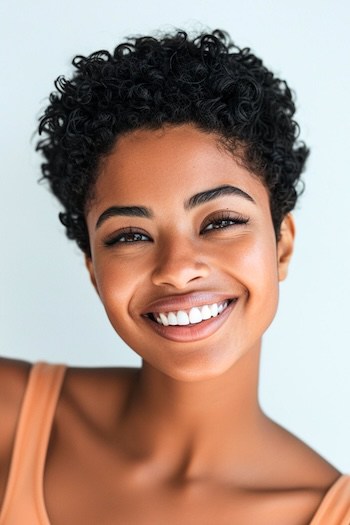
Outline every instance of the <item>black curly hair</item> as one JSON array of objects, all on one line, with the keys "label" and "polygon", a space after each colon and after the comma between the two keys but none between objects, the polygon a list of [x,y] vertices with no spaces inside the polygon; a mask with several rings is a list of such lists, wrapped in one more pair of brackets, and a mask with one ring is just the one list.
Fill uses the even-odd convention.
[{"label": "black curly hair", "polygon": [[166,125],[194,124],[203,131],[216,133],[226,147],[234,154],[243,150],[243,161],[246,167],[262,179],[269,192],[271,213],[277,239],[283,217],[294,208],[298,195],[298,184],[308,153],[308,148],[298,140],[299,128],[293,117],[295,110],[292,94],[285,81],[276,78],[248,48],[241,49],[234,45],[225,31],[217,30],[191,38],[183,30],[156,38],[148,36],[131,38],[116,47],[113,53],[102,50],[87,56],[76,56],[73,60],[75,71],[70,81],[60,76],[55,83],[56,91],[50,95],[49,105],[40,119],[39,132],[44,137],[38,141],[37,148],[45,158],[41,166],[43,178],[48,180],[52,191],[65,208],[59,216],[67,231],[67,236],[76,241],[85,254],[90,255],[89,241],[85,218],[86,207],[92,195],[102,159],[111,151],[119,135],[141,128],[156,129]]}]

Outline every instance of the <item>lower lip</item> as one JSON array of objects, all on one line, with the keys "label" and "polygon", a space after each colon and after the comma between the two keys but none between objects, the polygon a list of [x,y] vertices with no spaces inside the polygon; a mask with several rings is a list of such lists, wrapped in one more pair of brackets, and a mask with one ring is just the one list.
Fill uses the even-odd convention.
[{"label": "lower lip", "polygon": [[233,300],[226,308],[223,312],[216,317],[214,317],[196,324],[192,324],[183,326],[164,326],[146,317],[142,317],[153,330],[163,337],[169,340],[179,342],[188,342],[197,341],[208,337],[217,331],[227,319],[237,303],[237,300]]}]

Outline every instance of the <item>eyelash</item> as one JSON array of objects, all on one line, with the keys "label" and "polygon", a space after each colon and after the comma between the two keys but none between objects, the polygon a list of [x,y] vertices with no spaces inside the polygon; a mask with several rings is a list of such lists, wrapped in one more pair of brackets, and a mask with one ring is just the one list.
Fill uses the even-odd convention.
[{"label": "eyelash", "polygon": [[[240,215],[231,216],[230,214],[222,213],[219,215],[208,218],[202,227],[200,233],[201,235],[215,231],[232,227],[236,225],[245,225],[249,223],[249,219]],[[110,247],[117,244],[132,244],[140,242],[146,242],[150,239],[148,235],[138,230],[136,230],[130,227],[121,231],[116,235],[104,241],[105,247]],[[207,229],[209,225],[211,228]],[[126,239],[122,241],[123,237]]]},{"label": "eyelash", "polygon": [[[122,231],[118,234],[112,237],[105,240],[104,244],[107,248],[119,243],[122,244],[131,244],[137,242],[145,242],[150,238],[146,234],[134,229],[130,227]],[[122,241],[121,239],[130,237],[134,236],[134,239],[131,239]],[[144,239],[139,238],[138,240],[134,240],[136,236],[140,237],[144,237]]]},{"label": "eyelash", "polygon": [[[229,228],[236,225],[244,225],[248,223],[249,219],[245,217],[240,215],[236,215],[232,216],[226,212],[222,212],[218,215],[214,216],[208,218],[202,227],[201,232],[202,234],[209,225],[213,227],[205,231],[209,232],[215,230]],[[224,225],[223,223],[229,223]]]}]

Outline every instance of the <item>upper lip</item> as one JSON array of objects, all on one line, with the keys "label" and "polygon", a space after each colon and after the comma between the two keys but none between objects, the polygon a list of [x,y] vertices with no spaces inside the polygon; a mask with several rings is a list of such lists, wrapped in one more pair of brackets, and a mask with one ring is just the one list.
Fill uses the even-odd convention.
[{"label": "upper lip", "polygon": [[148,304],[141,314],[145,315],[151,313],[157,313],[183,310],[187,310],[193,307],[199,307],[205,305],[222,302],[226,300],[233,299],[237,297],[233,294],[230,295],[226,293],[210,292],[206,292],[197,292],[180,295],[168,296],[164,298],[158,299]]}]

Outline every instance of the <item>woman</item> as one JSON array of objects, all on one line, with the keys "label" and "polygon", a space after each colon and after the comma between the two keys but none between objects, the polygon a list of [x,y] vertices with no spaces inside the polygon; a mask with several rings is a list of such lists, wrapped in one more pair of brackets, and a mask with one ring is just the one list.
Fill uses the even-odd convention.
[{"label": "woman", "polygon": [[37,145],[44,157],[43,175],[64,207],[60,219],[84,253],[88,272],[114,329],[143,359],[142,369],[83,369],[3,360],[0,372],[2,421],[0,498],[2,505],[0,524],[175,524],[344,525],[350,523],[350,477],[342,474],[314,451],[269,418],[260,407],[257,394],[261,338],[276,313],[279,282],[286,277],[294,240],[294,223],[290,213],[296,204],[298,182],[309,150],[297,140],[298,128],[293,119],[295,108],[288,85],[273,76],[249,50],[234,47],[223,32],[218,31],[191,39],[183,32],[158,38],[137,38],[117,47],[113,55],[103,51],[73,60],[76,70],[71,80],[60,78],[39,127],[44,138]]}]

